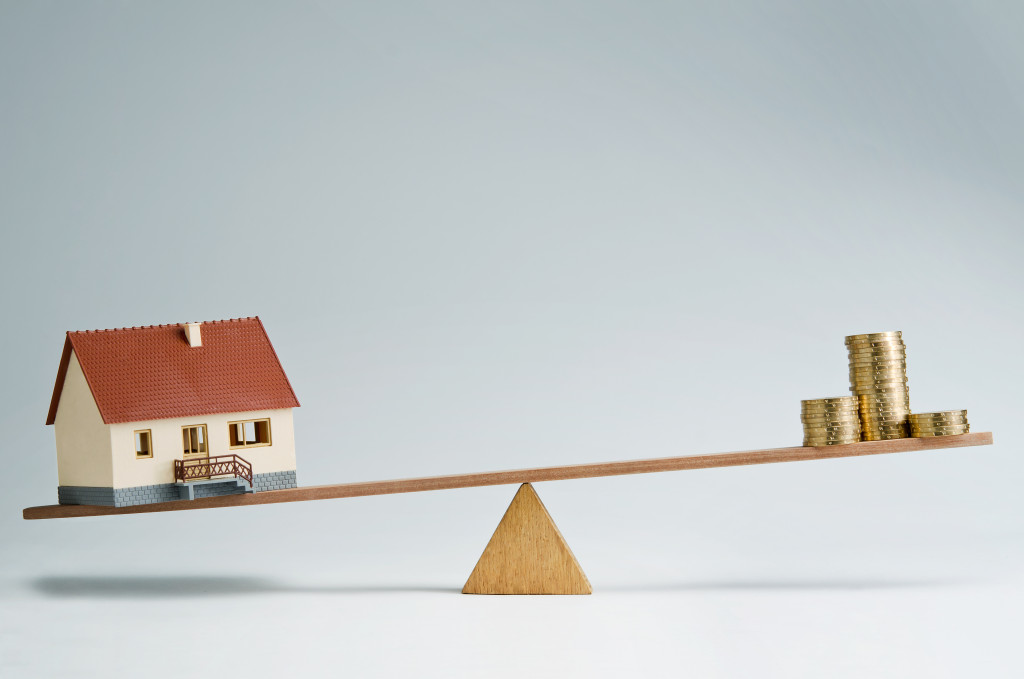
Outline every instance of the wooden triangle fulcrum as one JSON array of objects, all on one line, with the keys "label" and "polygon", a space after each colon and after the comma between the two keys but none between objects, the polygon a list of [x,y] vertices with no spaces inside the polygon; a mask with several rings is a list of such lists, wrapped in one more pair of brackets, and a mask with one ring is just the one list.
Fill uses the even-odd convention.
[{"label": "wooden triangle fulcrum", "polygon": [[519,489],[462,590],[463,594],[592,594],[591,586],[580,566],[531,484],[523,483]]}]

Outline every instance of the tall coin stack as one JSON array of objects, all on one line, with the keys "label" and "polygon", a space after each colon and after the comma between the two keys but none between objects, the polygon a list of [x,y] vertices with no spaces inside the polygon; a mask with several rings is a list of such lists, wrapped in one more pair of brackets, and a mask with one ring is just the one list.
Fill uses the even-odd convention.
[{"label": "tall coin stack", "polygon": [[908,436],[909,394],[906,372],[906,352],[900,331],[846,336],[845,341],[849,354],[851,391],[858,397],[863,437],[867,441],[903,438]]},{"label": "tall coin stack", "polygon": [[859,442],[861,438],[861,426],[858,407],[858,399],[854,396],[806,400],[801,401],[801,419],[804,430],[804,446],[818,446],[846,444]]},{"label": "tall coin stack", "polygon": [[956,435],[969,433],[970,429],[966,410],[955,410],[926,413],[911,414],[909,418],[911,437],[926,437]]}]

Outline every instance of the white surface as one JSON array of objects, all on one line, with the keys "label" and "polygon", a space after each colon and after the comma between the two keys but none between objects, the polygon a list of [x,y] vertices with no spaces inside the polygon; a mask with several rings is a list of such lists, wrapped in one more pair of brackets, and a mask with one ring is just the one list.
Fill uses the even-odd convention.
[{"label": "white surface", "polygon": [[[1024,377],[1024,202],[1024,47],[1020,3],[523,2],[511,3],[0,3],[0,318],[17,319],[17,332],[1,332],[0,677],[280,675],[343,676],[503,676],[525,668],[540,676],[849,677],[1017,677],[1024,543],[1020,418]],[[537,488],[596,589],[589,599],[488,599],[456,595],[515,491],[509,487],[134,517],[24,523],[20,510],[57,499],[53,432],[43,425],[65,331],[261,315],[303,407],[294,412],[299,484],[306,485],[783,446],[801,441],[798,400],[847,392],[844,334],[902,329],[914,410],[968,408],[973,429],[995,431],[995,447],[546,484]]]},{"label": "white surface", "polygon": [[[620,677],[624,676],[779,677],[1018,677],[1024,668],[1017,652],[1024,600],[1020,585],[843,583],[697,583],[675,587],[612,586],[591,597],[498,598],[462,596],[429,586],[366,588],[283,580],[255,580],[225,594],[214,594],[224,583],[202,579],[171,579],[140,583],[85,579],[42,583],[41,589],[59,589],[61,593],[22,593],[5,602],[5,617],[16,615],[17,625],[3,622],[4,669],[8,676],[62,676],[73,668],[80,677],[138,676],[157,677],[202,676],[359,676]],[[140,608],[163,613],[139,619]],[[91,620],[90,625],[67,622],[77,616]]]},{"label": "white surface", "polygon": [[[208,676],[244,668],[249,677],[324,676],[346,671],[361,676],[516,676],[525,671],[544,676],[648,676],[758,677],[1018,677],[1024,668],[1018,649],[1024,586],[1015,575],[1020,558],[1016,536],[970,528],[971,510],[943,509],[930,490],[904,477],[900,485],[880,483],[870,502],[849,476],[863,470],[895,477],[930,464],[947,473],[994,452],[992,448],[885,457],[540,484],[538,488],[591,579],[595,592],[590,597],[479,597],[458,592],[514,491],[514,486],[152,516],[23,523],[17,537],[32,543],[6,563],[0,657],[11,676],[131,676],[144,666],[149,677]],[[720,493],[720,507],[707,507],[685,497],[700,485]],[[759,477],[764,490],[744,499],[731,494],[744,475]],[[808,491],[791,482],[794,472],[813,468],[820,487]],[[963,485],[951,478],[941,496]]]}]

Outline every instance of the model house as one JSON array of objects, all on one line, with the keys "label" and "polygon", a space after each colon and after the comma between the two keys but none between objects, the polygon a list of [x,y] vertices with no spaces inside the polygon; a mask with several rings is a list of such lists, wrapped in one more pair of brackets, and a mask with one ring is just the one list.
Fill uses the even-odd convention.
[{"label": "model house", "polygon": [[300,406],[259,317],[222,321],[125,328],[67,333],[47,419],[55,427],[60,503],[120,506],[296,487],[296,470],[292,408]]}]

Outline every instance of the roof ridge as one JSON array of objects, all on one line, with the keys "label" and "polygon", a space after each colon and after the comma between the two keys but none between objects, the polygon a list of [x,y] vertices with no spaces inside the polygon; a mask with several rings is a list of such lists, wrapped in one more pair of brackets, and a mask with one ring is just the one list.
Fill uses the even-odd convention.
[{"label": "roof ridge", "polygon": [[[179,323],[171,323],[155,325],[149,325],[101,329],[75,330],[66,331],[70,334],[84,334],[101,333],[118,332],[134,330],[165,329],[164,328],[180,327],[186,323],[197,321],[186,321]],[[249,316],[236,318],[205,321],[198,321],[198,323],[211,325],[247,321],[259,320],[259,316]]]}]

